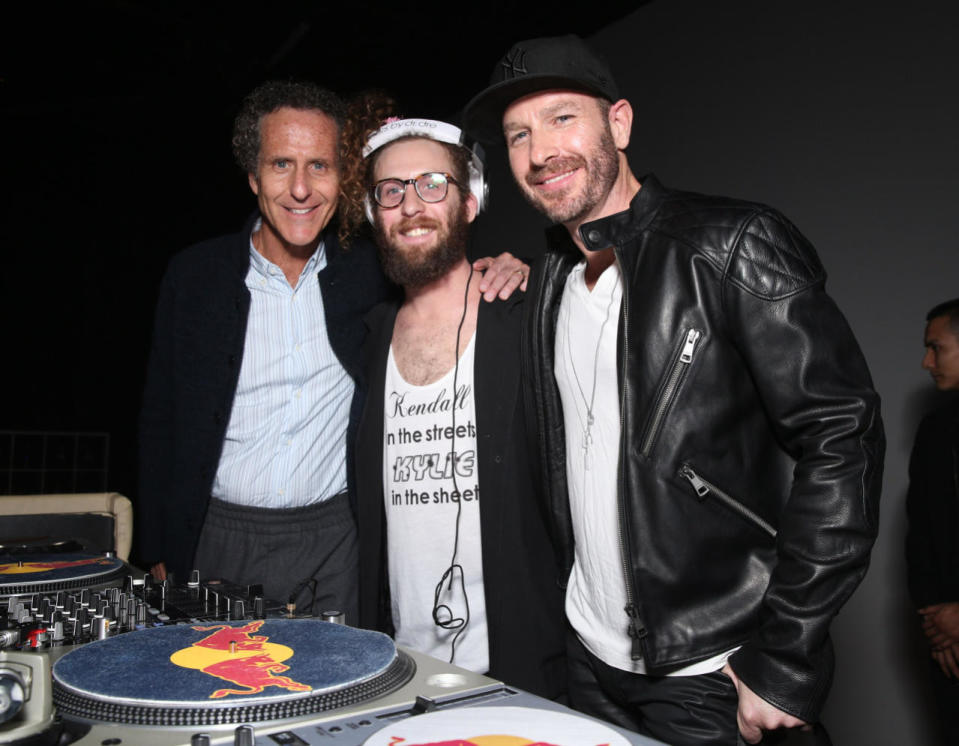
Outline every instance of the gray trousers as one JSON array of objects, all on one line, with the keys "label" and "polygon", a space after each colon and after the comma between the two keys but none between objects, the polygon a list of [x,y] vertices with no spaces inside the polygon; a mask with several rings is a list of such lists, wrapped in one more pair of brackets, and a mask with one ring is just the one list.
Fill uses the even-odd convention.
[{"label": "gray trousers", "polygon": [[203,578],[219,578],[239,585],[262,584],[265,597],[286,603],[293,594],[298,612],[317,615],[334,610],[344,612],[348,625],[358,622],[358,546],[355,521],[345,492],[322,502],[302,508],[278,509],[255,508],[234,505],[212,497],[193,564]]}]

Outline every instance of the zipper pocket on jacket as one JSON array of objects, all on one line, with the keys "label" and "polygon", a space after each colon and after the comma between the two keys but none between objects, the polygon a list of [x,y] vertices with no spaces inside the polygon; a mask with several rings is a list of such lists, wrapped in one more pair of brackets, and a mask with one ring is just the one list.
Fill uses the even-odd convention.
[{"label": "zipper pocket on jacket", "polygon": [[686,331],[678,357],[674,361],[665,385],[653,411],[653,415],[641,448],[642,457],[648,457],[659,434],[667,411],[676,394],[685,375],[693,361],[702,332],[696,329],[690,329]]},{"label": "zipper pocket on jacket", "polygon": [[776,529],[768,522],[749,508],[713,484],[705,480],[692,469],[688,464],[684,463],[678,473],[691,484],[700,500],[704,499],[711,494],[729,508],[751,522],[774,539],[778,536]]}]

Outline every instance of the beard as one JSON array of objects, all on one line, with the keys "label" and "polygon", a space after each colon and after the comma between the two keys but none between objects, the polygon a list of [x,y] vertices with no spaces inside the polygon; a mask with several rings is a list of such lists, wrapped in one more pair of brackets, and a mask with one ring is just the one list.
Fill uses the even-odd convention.
[{"label": "beard", "polygon": [[[598,145],[584,156],[580,155],[553,158],[548,164],[530,170],[523,181],[518,181],[520,190],[529,203],[556,223],[580,222],[605,200],[619,175],[619,154],[607,122]],[[545,196],[535,191],[535,183],[576,168],[583,169],[586,175],[586,183],[577,194],[572,188]]]},{"label": "beard", "polygon": [[[375,239],[381,265],[386,276],[395,284],[405,288],[421,288],[443,276],[465,257],[469,234],[469,223],[464,203],[459,209],[448,212],[446,226],[432,218],[420,217],[398,223],[389,229],[384,227],[377,212],[375,219]],[[400,232],[422,227],[435,230],[435,239],[431,245],[409,249],[403,247]]]}]

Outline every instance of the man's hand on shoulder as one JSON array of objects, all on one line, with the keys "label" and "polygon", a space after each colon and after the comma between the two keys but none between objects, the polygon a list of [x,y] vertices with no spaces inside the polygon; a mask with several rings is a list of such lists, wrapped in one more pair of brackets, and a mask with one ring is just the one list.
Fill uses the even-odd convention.
[{"label": "man's hand on shoulder", "polygon": [[759,743],[763,735],[763,731],[775,730],[781,728],[812,727],[803,721],[779,709],[756,694],[737,677],[731,666],[727,663],[721,671],[729,676],[737,690],[739,701],[737,713],[737,721],[740,732],[746,742],[752,744]]},{"label": "man's hand on shoulder", "polygon": [[508,252],[504,252],[496,257],[486,257],[476,260],[472,265],[475,270],[485,272],[478,289],[483,293],[484,300],[491,302],[498,297],[505,300],[509,298],[517,288],[525,292],[529,273],[529,266]]}]

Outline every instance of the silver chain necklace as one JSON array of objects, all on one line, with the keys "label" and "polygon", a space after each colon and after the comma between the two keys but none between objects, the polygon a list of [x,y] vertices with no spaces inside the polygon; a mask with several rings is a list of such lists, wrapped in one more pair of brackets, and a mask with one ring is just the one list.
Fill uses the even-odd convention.
[{"label": "silver chain necklace", "polygon": [[603,334],[610,317],[612,305],[616,296],[614,287],[611,291],[604,319],[598,334],[593,364],[593,377],[590,397],[587,399],[575,366],[572,349],[570,328],[572,312],[571,304],[567,307],[566,330],[567,358],[575,381],[585,408],[586,414],[585,423],[580,415],[579,417],[583,432],[584,470],[590,470],[591,460],[590,447],[593,442],[591,430],[595,420],[593,411],[597,383],[598,361]]}]

